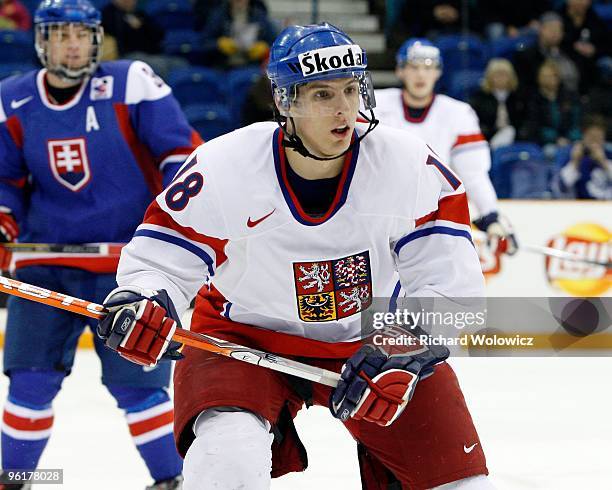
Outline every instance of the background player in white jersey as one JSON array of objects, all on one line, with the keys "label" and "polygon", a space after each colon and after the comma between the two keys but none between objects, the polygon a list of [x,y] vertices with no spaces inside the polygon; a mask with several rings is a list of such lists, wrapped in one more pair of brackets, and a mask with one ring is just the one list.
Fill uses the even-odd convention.
[{"label": "background player in white jersey", "polygon": [[[448,349],[432,346],[390,356],[361,342],[361,313],[371,306],[374,296],[391,297],[398,272],[408,296],[483,296],[483,278],[471,238],[466,196],[461,182],[420,139],[390,127],[375,126],[373,90],[364,51],[344,33],[329,23],[285,28],[272,46],[268,74],[272,84],[279,124],[257,123],[211,141],[199,148],[166,190],[153,202],[130,244],[123,251],[118,272],[119,287],[104,301],[110,312],[97,329],[107,346],[138,363],[152,365],[179,347],[171,339],[181,314],[197,294],[191,329],[279,354],[304,358],[310,363],[343,373],[335,390],[186,346],[175,370],[175,436],[179,450],[184,456],[185,489],[269,489],[270,478],[306,468],[306,454],[291,420],[305,403],[328,406],[357,441],[364,488],[372,490],[396,485],[417,490],[432,488],[490,490],[484,453],[455,376],[447,362]],[[369,126],[356,123],[360,101],[370,113]]]},{"label": "background player in white jersey", "polygon": [[404,87],[376,90],[377,115],[382,123],[409,130],[424,139],[440,157],[442,161],[447,162],[463,181],[469,200],[476,208],[479,214],[474,223],[479,229],[487,233],[490,246],[494,251],[512,254],[516,251],[517,245],[511,228],[506,219],[500,218],[497,209],[497,196],[488,174],[491,164],[489,145],[481,131],[476,113],[468,104],[442,94],[435,93],[435,85],[442,73],[443,61],[439,49],[426,39],[414,38],[408,40],[398,49],[396,73]]},{"label": "background player in white jersey", "polygon": [[[168,86],[142,61],[99,62],[103,37],[100,14],[87,0],[44,0],[35,13],[36,49],[44,68],[4,80],[0,85],[0,240],[45,243],[128,242],[152,198],[161,191],[163,180],[170,181],[176,170],[201,141],[188,124]],[[9,299],[3,367],[10,380],[1,433],[2,470],[35,470],[51,434],[54,418],[52,404],[72,366],[79,337],[87,324],[83,319],[18,298]],[[145,371],[106,349],[97,337],[94,344],[102,365],[102,382],[125,412],[132,439],[155,482],[151,488],[157,490],[177,489],[180,485],[182,464],[172,437],[173,408],[167,390],[170,378],[170,363]],[[13,264],[17,279],[93,301],[101,301],[116,286],[115,273],[119,258],[100,255],[15,254]],[[0,254],[10,260],[10,253],[0,246]],[[21,488],[9,483],[5,488]]]}]

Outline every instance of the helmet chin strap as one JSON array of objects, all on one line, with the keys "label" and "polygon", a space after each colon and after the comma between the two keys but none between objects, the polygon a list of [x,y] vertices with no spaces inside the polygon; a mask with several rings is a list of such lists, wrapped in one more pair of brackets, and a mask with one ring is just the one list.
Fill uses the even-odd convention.
[{"label": "helmet chin strap", "polygon": [[82,71],[77,75],[70,75],[67,69],[61,68],[57,68],[49,70],[48,71],[59,77],[62,81],[67,82],[81,82],[90,74],[86,71]]},{"label": "helmet chin strap", "polygon": [[[283,127],[283,122],[280,117],[279,113],[275,110],[275,117],[276,121],[283,130],[285,137],[282,143],[283,147],[295,150],[299,155],[319,161],[327,161],[334,160],[345,155],[349,152],[375,128],[379,124],[379,120],[376,118],[372,109],[370,109],[370,117],[366,116],[362,111],[358,112],[362,117],[368,121],[369,125],[364,134],[354,139],[345,151],[337,155],[329,157],[321,157],[313,154],[307,149],[302,140],[296,133],[287,131],[286,123]],[[294,129],[296,127],[292,117],[288,117]]]}]

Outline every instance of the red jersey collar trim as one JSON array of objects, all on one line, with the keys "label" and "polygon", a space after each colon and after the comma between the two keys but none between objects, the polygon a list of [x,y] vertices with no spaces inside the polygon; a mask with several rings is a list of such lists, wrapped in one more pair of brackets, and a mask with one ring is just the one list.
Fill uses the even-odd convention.
[{"label": "red jersey collar trim", "polygon": [[400,96],[405,119],[409,122],[414,123],[422,123],[426,118],[436,98],[436,94],[434,93],[430,102],[424,109],[421,117],[415,118],[411,117],[409,113],[409,108],[406,104],[403,95],[403,89],[400,93]]},{"label": "red jersey collar trim", "polygon": [[[285,149],[282,144],[284,135],[282,130],[279,127],[275,132],[273,140],[273,152],[278,180],[285,199],[293,215],[300,223],[311,226],[321,224],[325,222],[333,216],[342,206],[346,200],[348,192],[355,168],[359,150],[359,144],[355,145],[352,150],[345,155],[341,174],[334,198],[328,210],[323,216],[315,218],[309,215],[304,211],[288,181],[286,167],[287,163]],[[352,141],[356,137],[354,133]]]},{"label": "red jersey collar trim", "polygon": [[45,82],[47,71],[47,69],[43,69],[38,72],[36,81],[39,95],[43,104],[48,108],[57,111],[62,111],[67,110],[77,105],[81,98],[86,86],[88,85],[89,77],[84,78],[80,88],[76,94],[64,104],[56,104],[51,101]]}]

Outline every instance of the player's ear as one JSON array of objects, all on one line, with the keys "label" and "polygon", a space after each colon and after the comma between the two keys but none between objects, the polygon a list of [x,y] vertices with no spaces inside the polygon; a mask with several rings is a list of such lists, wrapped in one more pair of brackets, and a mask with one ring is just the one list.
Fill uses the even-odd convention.
[{"label": "player's ear", "polygon": [[278,94],[274,93],[273,95],[274,107],[276,111],[281,112],[281,108],[280,97]]},{"label": "player's ear", "polygon": [[435,81],[437,82],[440,78],[442,74],[442,70],[439,68],[437,68],[436,71],[436,76]]}]

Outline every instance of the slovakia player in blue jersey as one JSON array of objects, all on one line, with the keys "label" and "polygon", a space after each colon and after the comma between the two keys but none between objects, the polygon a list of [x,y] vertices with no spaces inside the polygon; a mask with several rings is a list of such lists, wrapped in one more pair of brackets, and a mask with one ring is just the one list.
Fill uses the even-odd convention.
[{"label": "slovakia player in blue jersey", "polygon": [[[312,364],[342,373],[337,388],[295,379],[261,367],[185,346],[175,372],[175,439],[184,460],[184,490],[238,489],[267,490],[273,477],[305,469],[308,460],[292,420],[305,403],[327,406],[357,442],[363,488],[370,490],[394,488],[461,490],[490,490],[484,452],[452,368],[445,362],[450,352],[443,346],[425,345],[392,354],[361,342],[361,313],[370,307],[374,296],[392,297],[398,274],[409,297],[482,297],[485,285],[471,235],[466,193],[461,181],[420,138],[394,128],[376,124],[374,95],[365,52],[338,28],[328,24],[287,27],[273,43],[268,69],[279,121],[253,124],[203,144],[179,171],[172,184],[153,201],[130,243],[123,250],[117,276],[119,287],[104,300],[109,313],[97,329],[108,347],[143,366],[155,366],[161,357],[176,356],[178,345],[172,339],[182,313],[197,295],[190,330],[282,355],[296,356]],[[368,124],[357,123],[360,101],[369,113]]]},{"label": "slovakia player in blue jersey", "polygon": [[[152,198],[160,191],[201,140],[188,124],[169,88],[144,62],[126,60],[99,64],[103,37],[99,11],[86,0],[44,0],[35,13],[36,51],[44,68],[0,83],[0,239],[5,242],[69,243],[128,242]],[[78,338],[86,325],[82,318],[14,297],[9,300],[3,370],[10,378],[8,398],[5,404],[1,436],[3,469],[35,469],[51,433],[53,422],[52,403],[72,367]],[[97,338],[94,345],[102,363],[102,381],[125,414],[133,440],[156,483],[150,488],[158,490],[180,488],[182,464],[172,438],[173,408],[167,392],[171,368],[169,362],[146,370],[110,352]],[[105,256],[32,255],[14,254],[12,264],[18,279],[93,301],[101,301],[115,286],[116,258]],[[10,262],[12,257],[4,251],[4,263]]]}]

